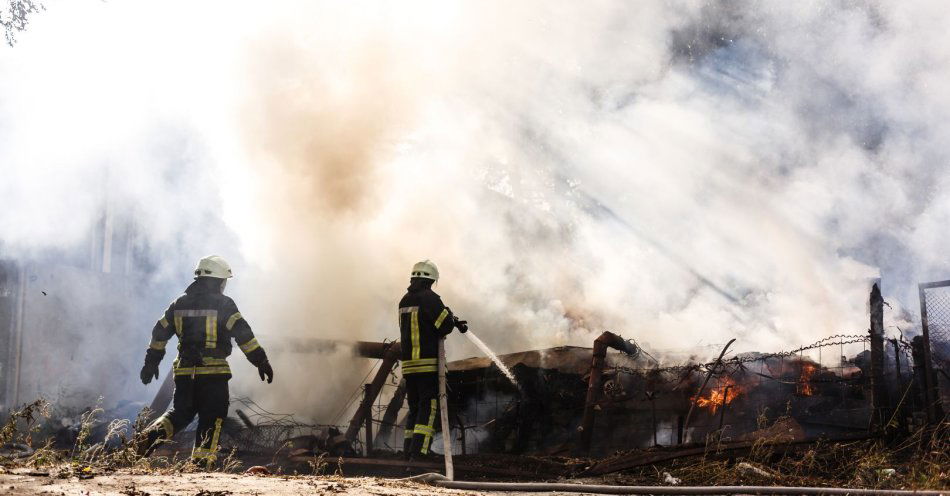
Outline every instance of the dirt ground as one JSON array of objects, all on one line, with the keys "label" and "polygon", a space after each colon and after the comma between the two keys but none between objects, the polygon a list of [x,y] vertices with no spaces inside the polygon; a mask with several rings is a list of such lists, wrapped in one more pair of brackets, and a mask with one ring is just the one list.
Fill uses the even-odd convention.
[{"label": "dirt ground", "polygon": [[75,477],[64,479],[40,475],[30,475],[28,470],[0,475],[0,495],[25,495],[44,494],[78,496],[106,495],[113,496],[215,496],[238,495],[311,495],[316,494],[398,496],[453,495],[474,494],[469,491],[444,489],[417,483],[378,478],[354,478],[306,476],[261,476],[217,473],[192,473],[173,475],[136,475],[121,473],[98,475],[86,480],[80,480]]}]

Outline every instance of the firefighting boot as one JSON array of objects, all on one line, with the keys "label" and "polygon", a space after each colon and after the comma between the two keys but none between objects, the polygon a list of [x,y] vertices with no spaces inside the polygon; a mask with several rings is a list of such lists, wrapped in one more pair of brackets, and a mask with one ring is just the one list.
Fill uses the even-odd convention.
[{"label": "firefighting boot", "polygon": [[140,457],[148,457],[160,445],[165,441],[164,431],[160,428],[155,428],[153,427],[141,432],[136,435],[134,443],[136,454]]}]

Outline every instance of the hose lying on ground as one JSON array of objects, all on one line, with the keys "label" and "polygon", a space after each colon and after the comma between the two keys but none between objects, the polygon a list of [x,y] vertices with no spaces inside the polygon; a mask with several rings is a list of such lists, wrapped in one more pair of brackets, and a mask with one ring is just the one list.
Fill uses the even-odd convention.
[{"label": "hose lying on ground", "polygon": [[451,481],[440,474],[428,473],[402,480],[428,483],[446,488],[485,491],[556,492],[590,493],[603,494],[654,494],[677,495],[719,495],[742,494],[773,495],[902,495],[941,496],[950,493],[942,491],[885,490],[871,489],[804,487],[754,486],[626,486],[587,484],[553,483],[522,483]]}]

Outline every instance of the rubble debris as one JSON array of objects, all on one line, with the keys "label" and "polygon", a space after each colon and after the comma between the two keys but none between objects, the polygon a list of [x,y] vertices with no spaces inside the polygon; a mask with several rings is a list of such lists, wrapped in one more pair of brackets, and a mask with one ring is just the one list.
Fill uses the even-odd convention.
[{"label": "rubble debris", "polygon": [[887,480],[896,475],[897,472],[896,469],[890,468],[885,468],[877,471],[878,477],[883,480]]},{"label": "rubble debris", "polygon": [[781,417],[772,425],[736,437],[736,441],[745,441],[762,440],[775,443],[786,442],[802,441],[806,439],[805,431],[799,423],[794,419],[790,417]]},{"label": "rubble debris", "polygon": [[25,458],[31,456],[34,452],[33,448],[23,443],[14,443],[6,443],[0,446],[0,457],[5,458],[12,458],[16,459],[21,458]]},{"label": "rubble debris", "polygon": [[682,483],[681,479],[673,477],[669,472],[662,472],[663,477],[662,480],[664,484],[671,485],[678,485]]},{"label": "rubble debris", "polygon": [[764,478],[771,479],[775,477],[774,474],[762,468],[756,466],[748,462],[741,462],[736,465],[736,470],[740,473],[744,475],[753,475]]},{"label": "rubble debris", "polygon": [[235,412],[242,422],[247,428],[253,428],[255,425],[247,415],[247,414],[240,409],[236,409]]},{"label": "rubble debris", "polygon": [[356,454],[350,443],[341,431],[333,427],[319,429],[313,434],[294,437],[288,440],[290,452],[297,454],[294,456],[316,456],[322,454],[326,454],[332,456],[351,456]]},{"label": "rubble debris", "polygon": [[265,467],[260,465],[250,467],[244,471],[244,475],[271,475],[270,470]]},{"label": "rubble debris", "polygon": [[[691,456],[706,455],[710,453],[729,453],[733,456],[749,451],[753,448],[776,447],[782,447],[788,449],[797,446],[814,444],[824,442],[821,440],[807,440],[792,442],[776,442],[746,441],[735,443],[725,443],[714,446],[697,446],[672,450],[664,450],[643,452],[639,450],[598,461],[580,475],[587,476],[602,475],[637,467]],[[873,438],[873,436],[863,434],[853,436],[843,437],[839,440],[864,440]]]},{"label": "rubble debris", "polygon": [[[437,461],[407,461],[401,458],[376,458],[354,457],[341,457],[336,460],[341,470],[349,475],[356,467],[375,469],[393,469],[401,473],[407,468],[433,471],[439,471],[444,468],[444,464],[441,460]],[[488,464],[478,463],[471,460],[464,460],[454,464],[455,471],[459,473],[477,474],[508,477],[520,479],[530,479],[538,477],[539,473],[521,469],[515,468],[510,463],[505,467],[492,466]],[[313,456],[293,456],[288,459],[293,462],[308,463],[313,461]],[[553,471],[545,471],[539,475],[553,476],[558,474]],[[457,461],[461,457],[455,457]]]}]

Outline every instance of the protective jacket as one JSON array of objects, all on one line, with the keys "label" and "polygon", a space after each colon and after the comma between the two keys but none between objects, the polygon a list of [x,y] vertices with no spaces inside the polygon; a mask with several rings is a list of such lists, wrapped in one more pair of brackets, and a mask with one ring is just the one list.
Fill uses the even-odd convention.
[{"label": "protective jacket", "polygon": [[443,303],[439,295],[431,290],[432,280],[420,278],[412,278],[411,283],[399,304],[399,318],[402,348],[401,366],[403,375],[437,372],[439,340],[450,333],[454,327],[454,319],[452,313]]},{"label": "protective jacket", "polygon": [[164,356],[166,344],[173,334],[178,336],[178,357],[173,364],[175,376],[224,375],[230,377],[231,373],[227,360],[232,350],[231,338],[235,341],[251,363],[258,367],[267,361],[266,354],[257,341],[249,325],[238,310],[233,300],[221,292],[221,278],[199,277],[186,289],[185,293],[171,304],[153,328],[151,342],[146,354],[146,362],[158,364]]}]

